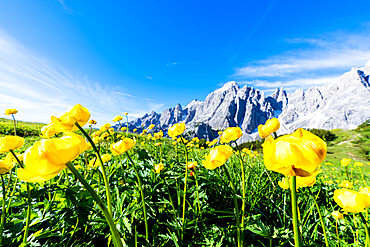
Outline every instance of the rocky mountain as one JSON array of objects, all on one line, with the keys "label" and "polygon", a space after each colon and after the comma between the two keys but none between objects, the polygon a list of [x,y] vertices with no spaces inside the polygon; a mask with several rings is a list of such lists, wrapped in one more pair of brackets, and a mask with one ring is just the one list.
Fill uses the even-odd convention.
[{"label": "rocky mountain", "polygon": [[133,121],[129,125],[130,129],[138,128],[139,132],[142,128],[146,128],[151,124],[155,124],[153,131],[163,130],[165,134],[168,128],[179,122],[186,122],[186,133],[191,137],[196,136],[210,140],[218,136],[217,132],[226,128],[238,126],[242,129],[244,134],[240,142],[257,139],[258,137],[257,128],[259,124],[264,124],[268,118],[277,117],[282,124],[278,134],[290,133],[297,128],[313,128],[332,129],[336,128],[349,129],[355,128],[370,118],[370,85],[369,81],[370,69],[370,62],[362,68],[354,68],[340,77],[335,82],[319,87],[312,87],[305,91],[300,88],[290,95],[283,88],[277,89],[271,96],[265,97],[264,92],[249,86],[240,87],[234,82],[228,82],[222,87],[209,94],[204,101],[193,100],[184,108],[179,104],[175,107],[164,110],[161,114],[153,112]]}]

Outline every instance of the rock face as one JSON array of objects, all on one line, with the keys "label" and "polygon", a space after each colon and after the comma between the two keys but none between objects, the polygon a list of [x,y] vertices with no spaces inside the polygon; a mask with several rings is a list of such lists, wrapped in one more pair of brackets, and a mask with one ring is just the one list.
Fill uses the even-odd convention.
[{"label": "rock face", "polygon": [[276,117],[280,120],[281,126],[278,134],[290,133],[298,128],[313,128],[332,129],[336,128],[351,129],[356,127],[370,118],[370,85],[369,81],[370,69],[370,62],[364,68],[355,68],[341,76],[336,82],[320,87],[312,87],[305,91],[300,88],[291,94],[286,93],[283,88],[277,89],[271,96],[265,97],[264,92],[249,86],[240,87],[234,82],[228,82],[222,87],[209,94],[204,101],[193,100],[184,108],[179,104],[175,107],[164,110],[162,114],[153,112],[129,123],[129,129],[137,128],[140,132],[141,128],[146,128],[151,124],[155,124],[154,132],[161,130],[166,133],[168,128],[179,122],[186,122],[186,133],[191,137],[195,136],[211,140],[218,136],[217,132],[226,128],[239,126],[244,134],[240,142],[257,139],[258,137],[257,128],[259,124],[264,124],[267,119]]}]

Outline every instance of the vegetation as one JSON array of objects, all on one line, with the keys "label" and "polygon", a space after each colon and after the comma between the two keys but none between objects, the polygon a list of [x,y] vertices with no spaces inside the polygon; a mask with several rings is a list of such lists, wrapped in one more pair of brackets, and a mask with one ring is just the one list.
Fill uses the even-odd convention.
[{"label": "vegetation", "polygon": [[[99,138],[96,144],[100,154],[111,154],[111,158],[103,161],[104,167],[100,166],[93,149],[85,151],[71,163],[105,203],[109,201],[105,179],[106,175],[111,198],[112,218],[126,246],[237,246],[241,243],[245,246],[294,246],[293,217],[289,191],[280,187],[279,183],[285,176],[265,169],[259,141],[240,145],[225,164],[213,170],[206,169],[202,164],[211,148],[219,144],[199,140],[186,140],[179,138],[175,141],[148,132],[137,134],[106,129],[104,133],[96,134]],[[44,182],[26,184],[17,178],[18,166],[8,173],[2,175],[1,202],[4,219],[2,226],[2,246],[112,246],[114,240],[105,216],[94,198],[81,183],[70,169],[65,169],[53,178]],[[338,130],[310,130],[328,143],[328,156],[321,166],[323,170],[313,187],[298,188],[298,202],[300,229],[303,246],[364,246],[368,239],[359,214],[347,214],[342,220],[332,217],[331,212],[341,210],[333,199],[334,190],[343,187],[358,189],[369,184],[369,141],[370,128],[368,123],[352,131]],[[40,138],[41,124],[17,122],[17,135],[27,137],[24,145],[15,153],[22,153]],[[129,139],[137,141],[135,145],[119,155],[113,155],[111,144]],[[0,119],[0,135],[14,135],[12,121]],[[27,212],[29,197],[31,201],[30,223],[27,229]],[[341,158],[352,158],[348,166],[341,165]],[[198,162],[195,167],[186,170],[185,163]],[[24,242],[25,232],[29,227],[29,233]],[[348,180],[350,184],[343,185],[343,180]],[[0,158],[5,159],[6,152]]]}]

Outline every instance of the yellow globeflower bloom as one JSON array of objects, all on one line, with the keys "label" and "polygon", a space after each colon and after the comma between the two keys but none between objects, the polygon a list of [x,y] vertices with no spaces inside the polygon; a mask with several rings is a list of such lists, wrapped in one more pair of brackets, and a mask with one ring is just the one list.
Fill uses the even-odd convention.
[{"label": "yellow globeflower bloom", "polygon": [[0,153],[5,153],[11,151],[9,150],[14,150],[19,148],[23,146],[24,142],[24,138],[16,136],[6,136],[0,138]]},{"label": "yellow globeflower bloom", "polygon": [[354,165],[354,167],[358,166],[359,167],[363,166],[363,163],[361,162],[355,162]]},{"label": "yellow globeflower bloom", "polygon": [[189,169],[193,169],[198,165],[197,161],[193,161],[195,162],[189,162],[187,168]]},{"label": "yellow globeflower bloom", "polygon": [[110,149],[111,149],[113,155],[119,155],[127,151],[133,147],[136,143],[133,139],[127,138],[125,138],[120,141],[116,143],[110,145]]},{"label": "yellow globeflower bloom", "polygon": [[351,162],[351,159],[347,158],[343,158],[341,161],[341,165],[344,167],[348,166]]},{"label": "yellow globeflower bloom", "polygon": [[207,160],[202,160],[202,163],[205,168],[212,170],[220,166],[221,166],[229,159],[233,152],[233,149],[229,146],[225,145],[221,145],[211,149],[210,153],[205,157],[206,159]]},{"label": "yellow globeflower bloom", "polygon": [[265,138],[271,134],[272,133],[277,131],[280,127],[280,123],[278,119],[276,118],[271,118],[273,119],[268,119],[265,124],[266,125],[262,125],[262,124],[258,126],[258,131],[261,138]]},{"label": "yellow globeflower bloom", "polygon": [[8,172],[13,168],[14,164],[12,161],[8,160],[7,160],[3,159],[5,160],[0,160],[0,174],[4,174]]},{"label": "yellow globeflower bloom", "polygon": [[67,131],[64,136],[60,138],[49,139],[45,139],[35,142],[33,146],[27,149],[24,155],[24,162],[25,168],[19,168],[17,171],[17,175],[20,180],[28,182],[41,182],[46,181],[52,178],[65,168],[66,163],[73,160],[79,156],[82,152],[86,150],[86,140],[81,136]]},{"label": "yellow globeflower bloom", "polygon": [[154,133],[154,137],[157,139],[161,138],[162,136],[163,138],[163,132],[162,131],[158,131],[160,132]]},{"label": "yellow globeflower bloom", "polygon": [[365,206],[366,208],[370,207],[370,186],[365,186],[367,187],[362,187],[359,189],[359,193],[361,193],[367,196],[367,198],[365,202]]},{"label": "yellow globeflower bloom", "polygon": [[89,125],[94,125],[98,123],[93,119],[92,118],[89,122]]},{"label": "yellow globeflower bloom", "polygon": [[349,182],[351,181],[345,180],[343,181],[337,186],[347,188],[349,189],[352,189],[353,187],[353,183]]},{"label": "yellow globeflower bloom", "polygon": [[41,137],[44,138],[48,138],[52,137],[58,133],[59,133],[55,128],[53,124],[54,123],[49,123],[49,124],[42,127],[41,130],[41,135],[42,133]]},{"label": "yellow globeflower bloom", "polygon": [[154,124],[150,124],[152,125],[148,125],[150,126],[147,128],[152,129],[156,126]]},{"label": "yellow globeflower bloom", "polygon": [[127,116],[128,114],[126,111],[125,115]]},{"label": "yellow globeflower bloom", "polygon": [[270,135],[265,141],[263,145],[264,161],[266,168],[283,174],[289,176],[299,176],[303,177],[316,175],[318,172],[316,170],[320,164],[326,157],[327,147],[325,142],[315,135],[303,129],[297,129],[294,133],[280,137],[275,140]]},{"label": "yellow globeflower bloom", "polygon": [[334,191],[334,199],[337,204],[345,211],[348,212],[357,213],[365,211],[365,207],[368,206],[368,196],[362,193],[347,189],[338,189]]},{"label": "yellow globeflower bloom", "polygon": [[100,131],[103,132],[111,128],[111,124],[107,123],[103,124],[105,125],[100,126]]},{"label": "yellow globeflower bloom", "polygon": [[168,130],[168,135],[171,137],[175,137],[181,135],[185,130],[185,123],[179,123],[172,125]]},{"label": "yellow globeflower bloom", "polygon": [[87,108],[86,108],[79,104],[77,104],[71,108],[64,114],[58,118],[53,116],[52,115],[51,120],[56,130],[60,132],[67,131],[78,131],[78,127],[74,125],[77,123],[82,127],[87,123],[90,117],[90,113]]},{"label": "yellow globeflower bloom", "polygon": [[119,115],[115,116],[113,120],[111,121],[116,122],[120,121],[124,118],[121,116],[117,116]]},{"label": "yellow globeflower bloom", "polygon": [[[312,176],[304,177],[296,177],[296,189],[305,187],[312,186],[315,184],[316,180],[316,175]],[[285,189],[289,189],[289,187],[288,180],[284,177],[281,182],[279,181],[278,180],[278,184],[281,188]]]},{"label": "yellow globeflower bloom", "polygon": [[136,132],[137,131],[136,127],[134,130],[133,128],[133,132]]},{"label": "yellow globeflower bloom", "polygon": [[164,167],[163,163],[157,163],[159,164],[155,164],[154,167],[154,172],[156,173],[160,173],[164,168]]},{"label": "yellow globeflower bloom", "polygon": [[338,211],[334,211],[330,214],[336,219],[343,219],[344,217],[344,215]]},{"label": "yellow globeflower bloom", "polygon": [[285,176],[283,179],[282,177],[282,181],[278,181],[279,188],[280,186],[281,188],[286,190],[289,189],[289,178],[288,180]]},{"label": "yellow globeflower bloom", "polygon": [[223,132],[220,138],[222,144],[223,143],[228,143],[232,141],[234,141],[240,138],[242,135],[243,134],[241,129],[238,127],[229,127]]},{"label": "yellow globeflower bloom", "polygon": [[[100,164],[101,166],[101,163],[99,159],[97,158],[99,157],[96,157],[89,162],[89,166],[93,166],[94,168],[99,166]],[[105,154],[101,156],[101,158],[103,162],[104,163],[108,162],[111,158],[111,155],[109,154]]]},{"label": "yellow globeflower bloom", "polygon": [[5,115],[13,115],[17,113],[19,111],[15,109],[6,109],[5,111]]}]

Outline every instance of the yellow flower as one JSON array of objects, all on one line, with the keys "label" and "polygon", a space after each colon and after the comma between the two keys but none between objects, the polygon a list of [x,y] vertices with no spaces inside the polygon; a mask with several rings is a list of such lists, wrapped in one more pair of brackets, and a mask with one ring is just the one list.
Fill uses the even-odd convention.
[{"label": "yellow flower", "polygon": [[3,159],[5,160],[0,160],[0,174],[4,174],[8,172],[13,168],[14,164],[14,163],[9,160],[7,160]]},{"label": "yellow flower", "polygon": [[[296,177],[296,189],[303,187],[313,186],[315,184],[316,180],[316,175],[312,176],[304,177]],[[289,187],[288,180],[284,177],[281,182],[279,181],[278,180],[278,184],[281,188],[285,189],[289,189]]]},{"label": "yellow flower", "polygon": [[357,213],[365,211],[365,208],[368,204],[368,196],[362,193],[347,189],[338,189],[334,191],[334,200],[344,211],[348,212]]},{"label": "yellow flower", "polygon": [[159,142],[154,144],[156,145],[154,146],[161,146],[163,144]]},{"label": "yellow flower", "polygon": [[116,143],[110,145],[110,149],[111,149],[113,155],[119,155],[127,151],[133,147],[136,143],[133,139],[127,138],[125,138],[120,141]]},{"label": "yellow flower", "polygon": [[220,138],[222,144],[223,143],[228,143],[232,141],[234,141],[240,138],[242,135],[243,134],[241,129],[238,127],[229,127],[223,132]]},{"label": "yellow flower", "polygon": [[163,132],[162,131],[158,131],[160,132],[154,133],[154,137],[157,139],[161,138],[162,136],[163,138]]},{"label": "yellow flower", "polygon": [[336,219],[343,219],[344,217],[344,215],[338,211],[334,211],[330,214]]},{"label": "yellow flower", "polygon": [[5,111],[5,115],[13,115],[17,113],[19,111],[15,109],[6,109]]},{"label": "yellow flower", "polygon": [[362,187],[359,189],[359,193],[361,193],[367,196],[367,199],[365,201],[365,205],[366,209],[368,207],[370,207],[370,186],[365,186],[367,187]]},{"label": "yellow flower", "polygon": [[359,167],[363,166],[363,163],[359,162],[355,162],[354,165],[354,167],[358,166]]},{"label": "yellow flower", "polygon": [[127,128],[128,127],[123,127],[122,126],[121,131],[125,131]]},{"label": "yellow flower", "polygon": [[154,172],[156,173],[160,173],[164,168],[164,167],[163,163],[157,163],[159,164],[155,164],[154,167]]},{"label": "yellow flower", "polygon": [[90,137],[98,137],[102,134],[101,133],[100,131],[96,131],[90,135],[92,136]]},{"label": "yellow flower", "polygon": [[271,118],[273,119],[268,119],[265,124],[266,125],[259,125],[258,127],[258,131],[261,138],[265,138],[271,134],[272,133],[277,131],[280,127],[280,123],[278,119],[276,118]]},{"label": "yellow flower", "polygon": [[205,156],[206,160],[202,160],[202,163],[205,168],[212,170],[218,167],[223,165],[230,157],[232,155],[233,151],[231,147],[226,145],[221,145],[211,149],[209,154]]},{"label": "yellow flower", "polygon": [[[99,159],[97,158],[99,157],[96,157],[89,162],[89,166],[93,166],[94,168],[99,166],[100,164],[101,166],[101,163]],[[104,163],[108,162],[111,158],[111,155],[109,154],[105,154],[101,156],[101,158],[103,162]]]},{"label": "yellow flower", "polygon": [[349,182],[351,181],[345,180],[343,181],[337,186],[347,188],[349,189],[352,189],[353,187],[353,183]]},{"label": "yellow flower", "polygon": [[178,123],[173,125],[171,125],[173,126],[168,129],[168,135],[171,137],[175,137],[180,135],[184,132],[185,128],[185,123]]},{"label": "yellow flower", "polygon": [[115,116],[113,120],[111,121],[116,122],[120,121],[124,118],[121,116],[117,116],[119,115]]},{"label": "yellow flower", "polygon": [[133,132],[136,132],[137,131],[136,127],[134,130],[133,128]]},{"label": "yellow flower", "polygon": [[198,165],[196,161],[192,162],[188,163],[187,169],[188,168],[189,169],[193,169]]},{"label": "yellow flower", "polygon": [[28,182],[41,182],[46,181],[52,178],[65,168],[66,163],[73,160],[79,156],[79,154],[86,150],[86,142],[83,137],[71,132],[66,132],[64,136],[60,138],[49,139],[45,139],[35,142],[33,146],[27,149],[24,155],[24,162],[25,168],[19,168],[17,171],[17,175],[20,180]]},{"label": "yellow flower", "polygon": [[147,128],[152,129],[156,126],[154,124],[150,124],[152,125],[148,125],[150,126]]},{"label": "yellow flower", "polygon": [[41,130],[41,135],[42,133],[41,137],[44,138],[48,138],[52,137],[58,133],[59,133],[54,127],[53,123],[49,123],[49,124],[42,127]]},{"label": "yellow flower", "polygon": [[95,125],[97,122],[95,120],[91,119],[89,122],[89,125]]},{"label": "yellow flower", "polygon": [[343,158],[341,161],[341,165],[344,167],[348,166],[351,162],[351,159],[347,158]]},{"label": "yellow flower", "polygon": [[126,111],[125,115],[127,116],[128,114]]},{"label": "yellow flower", "polygon": [[109,129],[110,127],[111,129],[111,124],[107,123],[103,124],[105,125],[100,126],[100,131],[103,132]]},{"label": "yellow flower", "polygon": [[24,142],[24,138],[16,136],[6,136],[0,138],[0,153],[5,153],[11,151],[9,150],[14,150],[19,148],[23,146]]},{"label": "yellow flower", "polygon": [[266,168],[283,174],[287,176],[303,176],[301,177],[317,175],[318,171],[315,171],[326,156],[327,148],[325,142],[315,135],[303,129],[297,129],[294,133],[280,137],[275,140],[270,136],[265,140],[263,145],[264,161]]},{"label": "yellow flower", "polygon": [[51,119],[55,129],[60,132],[67,131],[78,131],[78,127],[74,124],[77,123],[82,127],[87,123],[90,117],[90,113],[87,108],[86,108],[79,104],[77,104],[71,108],[64,114],[60,117],[59,118],[52,116]]}]

